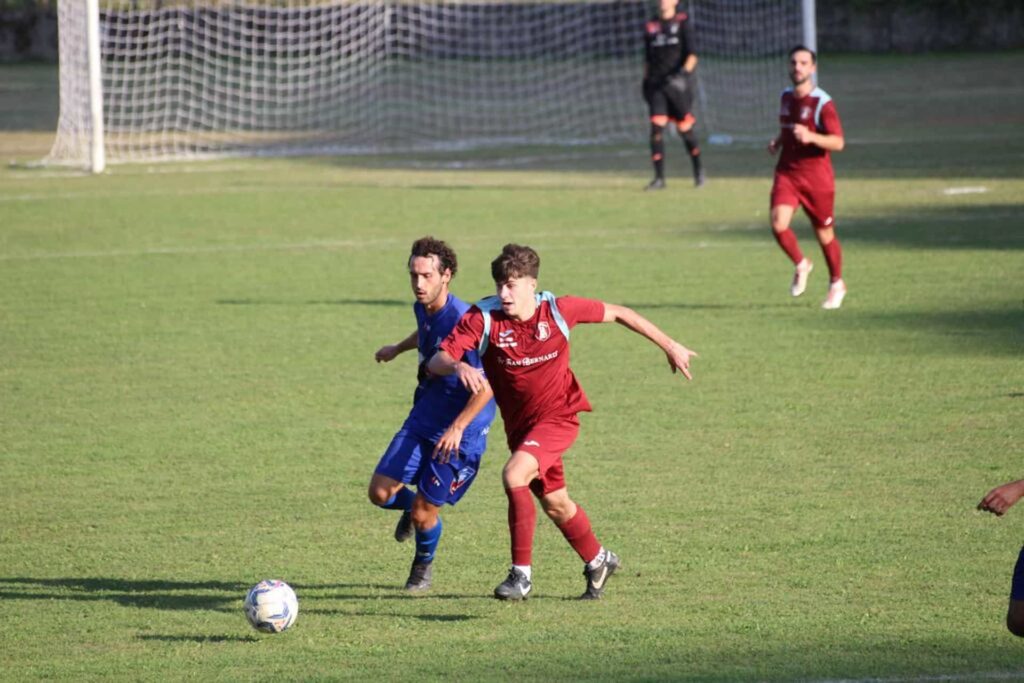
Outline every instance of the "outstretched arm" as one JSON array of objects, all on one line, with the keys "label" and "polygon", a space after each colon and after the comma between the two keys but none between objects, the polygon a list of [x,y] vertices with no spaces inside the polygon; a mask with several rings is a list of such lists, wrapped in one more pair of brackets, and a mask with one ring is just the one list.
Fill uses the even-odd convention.
[{"label": "outstretched arm", "polygon": [[406,338],[396,344],[383,346],[375,354],[375,360],[378,362],[389,362],[403,352],[417,348],[418,333],[415,331]]},{"label": "outstretched arm", "polygon": [[493,396],[493,392],[488,382],[484,379],[484,389],[477,393],[472,394],[463,409],[447,429],[438,441],[433,451],[433,458],[441,463],[448,463],[452,455],[458,455],[460,443],[465,430],[473,420],[486,406]]},{"label": "outstretched arm", "polygon": [[649,339],[665,352],[669,364],[673,372],[680,371],[688,379],[692,379],[689,369],[690,358],[699,355],[672,339],[651,322],[631,309],[614,304],[604,303],[605,312],[603,322],[616,322]]},{"label": "outstretched arm", "polygon": [[1024,479],[1004,484],[995,488],[986,494],[977,507],[980,510],[986,511],[1001,516],[1020,499],[1024,496]]}]

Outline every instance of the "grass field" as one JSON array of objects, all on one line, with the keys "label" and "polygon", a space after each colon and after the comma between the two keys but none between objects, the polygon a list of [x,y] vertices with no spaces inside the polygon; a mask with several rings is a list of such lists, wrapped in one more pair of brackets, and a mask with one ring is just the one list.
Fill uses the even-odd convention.
[{"label": "grass field", "polygon": [[[708,187],[690,188],[681,144],[670,146],[671,186],[655,196],[639,192],[649,175],[643,138],[633,148],[505,151],[449,156],[283,159],[116,167],[101,177],[18,165],[0,171],[0,679],[387,680],[1024,680],[1024,645],[1002,627],[1012,567],[1024,536],[1024,508],[996,520],[973,509],[985,491],[1024,472],[1024,54],[843,58],[823,64],[822,84],[837,100],[849,141],[838,159],[838,225],[850,291],[842,311],[819,310],[826,285],[824,263],[802,218],[797,229],[806,252],[820,264],[803,299],[788,297],[789,267],[766,227],[771,161],[761,149],[707,147]],[[488,596],[507,569],[507,531],[500,473],[505,454],[499,428],[477,483],[461,505],[447,512],[432,596],[414,599],[401,592],[412,550],[390,540],[395,517],[368,504],[364,489],[377,459],[408,410],[416,368],[412,357],[376,366],[372,353],[414,329],[404,262],[410,242],[427,232],[451,240],[463,264],[453,289],[467,300],[490,293],[488,262],[510,240],[538,248],[544,288],[629,304],[699,353],[692,384],[668,373],[660,352],[613,325],[580,327],[574,337],[574,366],[595,407],[567,461],[570,490],[587,508],[601,541],[621,554],[626,566],[599,604],[572,601],[584,586],[578,561],[551,524],[540,519],[535,554],[535,599],[503,605]],[[44,156],[56,121],[53,68],[0,67],[0,158],[26,161]],[[245,588],[267,576],[295,585],[302,609],[295,629],[275,637],[252,632],[240,611]]]}]

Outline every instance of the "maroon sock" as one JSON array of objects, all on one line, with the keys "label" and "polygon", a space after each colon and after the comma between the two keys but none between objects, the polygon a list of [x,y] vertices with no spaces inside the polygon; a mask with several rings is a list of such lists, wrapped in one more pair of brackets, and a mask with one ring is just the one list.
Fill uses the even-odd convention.
[{"label": "maroon sock", "polygon": [[773,230],[773,234],[780,247],[784,250],[794,264],[799,264],[803,258],[795,233],[789,228],[779,233]]},{"label": "maroon sock", "polygon": [[527,566],[532,564],[532,549],[536,520],[536,510],[529,486],[516,487],[504,489],[509,500],[508,521],[511,539],[512,564]]},{"label": "maroon sock", "polygon": [[601,547],[593,532],[589,519],[581,506],[577,505],[577,510],[575,515],[559,527],[563,535],[584,562],[589,562],[599,555]]},{"label": "maroon sock", "polygon": [[842,275],[842,251],[838,240],[834,239],[828,244],[822,246],[822,250],[829,269],[831,282],[841,279]]}]

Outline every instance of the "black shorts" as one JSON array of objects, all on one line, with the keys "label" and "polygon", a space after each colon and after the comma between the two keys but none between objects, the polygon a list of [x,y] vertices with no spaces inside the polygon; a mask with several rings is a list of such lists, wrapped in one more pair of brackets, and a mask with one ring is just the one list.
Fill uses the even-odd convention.
[{"label": "black shorts", "polygon": [[688,76],[680,72],[662,81],[655,83],[644,81],[643,86],[643,96],[648,105],[650,117],[666,116],[673,120],[681,122],[689,118],[693,119],[694,80],[692,75]]}]

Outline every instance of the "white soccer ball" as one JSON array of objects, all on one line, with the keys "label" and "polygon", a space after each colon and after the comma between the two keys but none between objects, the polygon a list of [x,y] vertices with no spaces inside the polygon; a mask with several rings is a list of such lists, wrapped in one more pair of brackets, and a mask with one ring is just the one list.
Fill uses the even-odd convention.
[{"label": "white soccer ball", "polygon": [[246,595],[244,602],[244,611],[249,622],[255,629],[269,633],[280,633],[293,625],[298,615],[298,601],[294,591],[285,581],[266,579],[253,586]]}]

